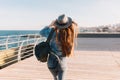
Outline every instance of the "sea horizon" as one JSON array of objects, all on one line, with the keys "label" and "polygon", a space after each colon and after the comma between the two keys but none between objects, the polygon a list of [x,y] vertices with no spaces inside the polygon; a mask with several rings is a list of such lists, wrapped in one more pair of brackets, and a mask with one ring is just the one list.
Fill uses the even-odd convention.
[{"label": "sea horizon", "polygon": [[31,34],[39,34],[39,31],[41,30],[0,30],[0,36],[5,36],[14,35],[18,35]]}]

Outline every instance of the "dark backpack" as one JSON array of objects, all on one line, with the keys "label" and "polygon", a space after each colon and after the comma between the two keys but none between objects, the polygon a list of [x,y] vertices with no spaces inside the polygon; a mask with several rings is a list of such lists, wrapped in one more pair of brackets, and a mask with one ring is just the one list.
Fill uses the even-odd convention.
[{"label": "dark backpack", "polygon": [[51,39],[54,32],[54,31],[53,27],[46,41],[44,42],[42,42],[36,45],[35,48],[35,55],[37,59],[38,60],[42,62],[46,62],[47,60],[48,54],[50,53],[51,49],[49,43]]}]

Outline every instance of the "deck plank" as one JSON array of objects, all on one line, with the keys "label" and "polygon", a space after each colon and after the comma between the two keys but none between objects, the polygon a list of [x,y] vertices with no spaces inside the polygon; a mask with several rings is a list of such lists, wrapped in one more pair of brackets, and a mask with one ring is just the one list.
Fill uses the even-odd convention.
[{"label": "deck plank", "polygon": [[[119,61],[120,56],[119,52],[101,51],[75,51],[75,55],[72,57],[67,59],[68,61],[68,67],[66,75],[65,80],[120,80],[120,68]],[[28,58],[24,60],[9,66],[0,70],[0,80],[53,80],[51,75],[47,67],[46,63],[41,63],[36,60],[35,56]]]}]

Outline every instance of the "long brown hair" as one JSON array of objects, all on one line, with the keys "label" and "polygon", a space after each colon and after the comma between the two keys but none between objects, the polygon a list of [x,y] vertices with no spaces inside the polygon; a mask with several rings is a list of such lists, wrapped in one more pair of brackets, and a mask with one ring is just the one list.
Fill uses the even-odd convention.
[{"label": "long brown hair", "polygon": [[57,37],[56,36],[56,41],[58,41],[58,32],[59,34],[59,40],[61,44],[63,56],[64,55],[68,57],[73,54],[74,50],[74,40],[76,36],[77,38],[77,32],[74,30],[77,28],[77,24],[74,22],[72,22],[71,26],[67,27],[69,28],[61,29],[56,29],[58,28],[55,29]]}]

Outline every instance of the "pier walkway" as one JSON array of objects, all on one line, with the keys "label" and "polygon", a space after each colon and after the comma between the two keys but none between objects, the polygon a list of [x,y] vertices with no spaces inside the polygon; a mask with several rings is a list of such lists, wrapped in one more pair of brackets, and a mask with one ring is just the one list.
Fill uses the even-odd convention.
[{"label": "pier walkway", "polygon": [[[75,55],[72,57],[67,59],[68,61],[68,67],[66,75],[65,80],[120,80],[120,56],[119,52],[115,51],[82,51],[75,51]],[[31,56],[33,57],[28,58],[17,63],[11,65],[7,67],[0,70],[0,80],[53,80],[52,77],[52,76],[47,68],[47,67],[46,63],[41,63],[36,60],[35,56]]]}]

